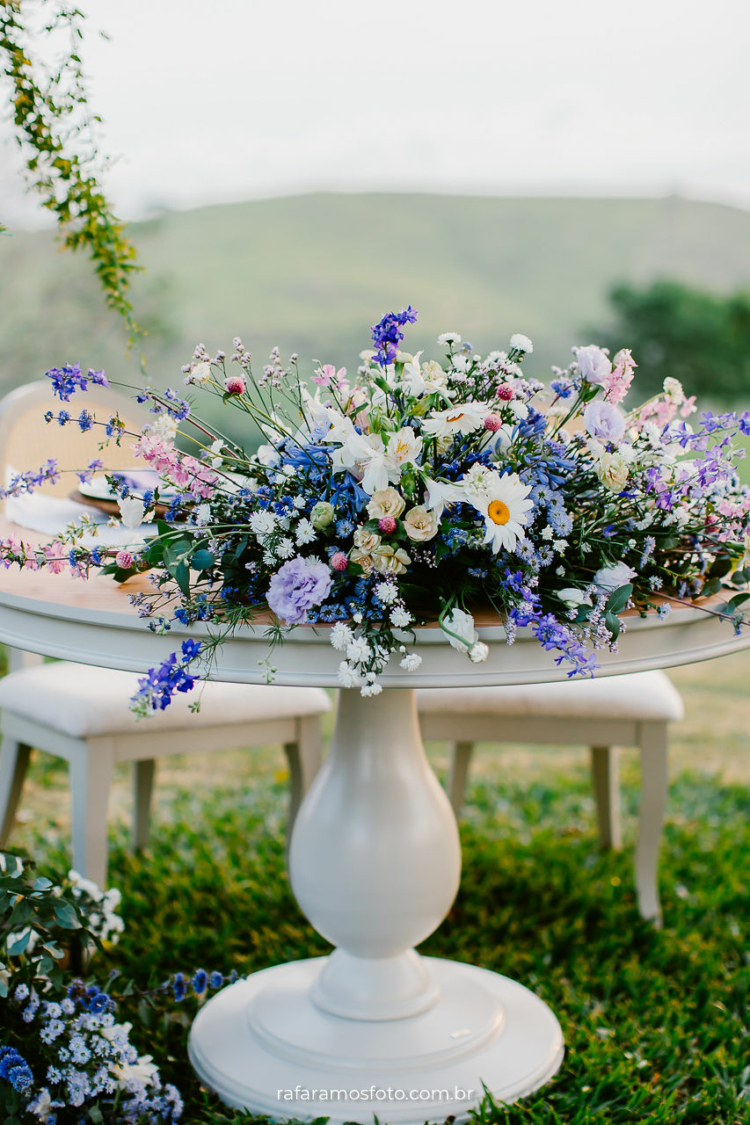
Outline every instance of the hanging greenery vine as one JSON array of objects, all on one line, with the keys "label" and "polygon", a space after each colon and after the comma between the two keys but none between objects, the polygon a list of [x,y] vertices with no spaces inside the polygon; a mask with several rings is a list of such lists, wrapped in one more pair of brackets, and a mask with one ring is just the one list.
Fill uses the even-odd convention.
[{"label": "hanging greenery vine", "polygon": [[[30,28],[32,5],[26,0],[0,0],[0,72],[11,84],[11,113],[17,141],[22,151],[29,188],[39,195],[43,206],[54,214],[65,248],[88,251],[108,306],[124,319],[131,345],[142,333],[134,319],[129,290],[132,274],[139,269],[135,247],[124,235],[124,223],[115,216],[99,181],[106,163],[98,152],[94,130],[100,118],[90,112],[85,78],[79,51],[83,35],[84,12],[59,0],[42,0],[37,5],[42,25],[35,34]],[[70,43],[57,64],[46,63],[32,45],[39,42],[39,32],[47,37],[68,34]]]}]

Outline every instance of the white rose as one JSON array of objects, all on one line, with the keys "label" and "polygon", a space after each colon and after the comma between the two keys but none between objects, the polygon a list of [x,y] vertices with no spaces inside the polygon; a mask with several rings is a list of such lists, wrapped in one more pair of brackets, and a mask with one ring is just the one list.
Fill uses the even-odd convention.
[{"label": "white rose", "polygon": [[619,492],[624,488],[627,482],[629,473],[629,461],[619,452],[610,453],[605,451],[601,455],[596,468],[597,475],[604,485],[610,490]]},{"label": "white rose", "polygon": [[428,511],[424,506],[417,506],[410,510],[403,521],[404,529],[411,540],[418,541],[427,541],[432,539],[437,533],[439,525],[434,511]]},{"label": "white rose", "polygon": [[381,490],[375,491],[367,505],[368,516],[373,519],[379,519],[389,516],[396,518],[400,516],[406,506],[406,502],[399,492],[392,486]]},{"label": "white rose", "polygon": [[594,576],[594,583],[601,589],[607,591],[613,591],[629,583],[637,572],[623,562],[601,567]]},{"label": "white rose", "polygon": [[584,591],[576,588],[566,588],[558,591],[558,597],[569,606],[592,605],[591,600]]}]

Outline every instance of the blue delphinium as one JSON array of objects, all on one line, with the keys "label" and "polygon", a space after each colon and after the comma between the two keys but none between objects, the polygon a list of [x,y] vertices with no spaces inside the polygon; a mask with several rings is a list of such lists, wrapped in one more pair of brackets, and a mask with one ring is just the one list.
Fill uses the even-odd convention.
[{"label": "blue delphinium", "polygon": [[398,352],[398,346],[404,338],[404,333],[400,330],[408,323],[416,323],[418,313],[410,307],[397,313],[390,312],[383,317],[380,322],[372,327],[372,338],[377,351],[376,362],[382,366],[387,366],[394,361]]},{"label": "blue delphinium", "polygon": [[52,368],[45,374],[52,381],[53,391],[62,401],[69,401],[73,393],[79,389],[83,391],[87,390],[89,382],[93,384],[108,387],[109,382],[103,370],[95,371],[90,368],[86,376],[82,374],[80,364],[65,365],[61,368]]}]

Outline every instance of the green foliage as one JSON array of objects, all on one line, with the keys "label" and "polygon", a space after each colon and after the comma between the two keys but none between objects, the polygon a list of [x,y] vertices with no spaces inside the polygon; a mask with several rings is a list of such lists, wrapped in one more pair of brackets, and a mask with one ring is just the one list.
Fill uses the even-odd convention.
[{"label": "green foliage", "polygon": [[707,396],[714,401],[733,402],[750,399],[750,292],[738,291],[728,296],[720,296],[673,281],[664,280],[642,287],[621,284],[612,289],[610,299],[616,318],[614,326],[605,332],[597,331],[597,338],[614,352],[624,345],[630,347],[638,364],[636,379],[640,390],[653,394],[660,390],[665,377],[670,376],[681,380],[687,393]]},{"label": "green foliage", "polygon": [[40,196],[44,207],[54,214],[66,248],[87,250],[109,307],[125,320],[132,342],[139,333],[128,294],[131,274],[138,268],[135,248],[124,235],[124,224],[115,216],[99,182],[101,169],[92,127],[102,119],[90,112],[79,46],[83,38],[83,12],[61,0],[44,0],[50,12],[42,34],[68,34],[71,44],[58,67],[46,65],[35,48],[37,39],[30,29],[30,5],[24,0],[0,0],[0,73],[10,82],[13,121],[19,146],[23,149],[29,186]]},{"label": "green foliage", "polygon": [[[660,931],[641,921],[636,910],[630,845],[623,853],[599,853],[588,776],[583,766],[529,778],[500,766],[484,777],[478,763],[462,826],[463,878],[458,900],[444,925],[421,947],[424,953],[477,963],[515,978],[537,991],[561,1018],[567,1054],[556,1080],[515,1106],[495,1106],[486,1098],[475,1120],[483,1125],[733,1125],[750,1122],[747,1007],[749,994],[747,860],[750,849],[750,799],[744,786],[724,786],[703,776],[682,774],[673,782],[661,874],[666,926]],[[248,785],[182,788],[156,826],[151,852],[137,859],[129,853],[124,828],[112,853],[111,880],[122,889],[126,931],[116,949],[97,956],[93,967],[101,980],[110,966],[144,986],[157,985],[177,968],[189,972],[198,967],[245,973],[287,960],[324,954],[329,948],[304,920],[291,894],[285,870],[283,829],[286,789],[270,759],[263,773],[254,754],[246,763]],[[197,1002],[189,998],[176,1007],[182,1019],[156,1020],[148,1030],[148,1049],[187,1098],[184,1120],[192,1125],[257,1125],[262,1120],[225,1108],[198,1087],[186,1058],[186,1029]],[[626,824],[631,824],[639,802],[635,776],[628,768],[624,786]],[[41,842],[57,866],[65,853]]]}]

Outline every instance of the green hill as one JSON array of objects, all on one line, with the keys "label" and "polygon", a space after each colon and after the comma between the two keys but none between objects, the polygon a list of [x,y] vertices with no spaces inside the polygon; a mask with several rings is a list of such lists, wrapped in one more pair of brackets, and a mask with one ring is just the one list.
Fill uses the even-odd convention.
[{"label": "green hill", "polygon": [[[503,345],[512,331],[528,333],[536,343],[531,369],[544,376],[552,362],[566,363],[571,345],[591,340],[595,327],[607,322],[606,292],[615,281],[642,281],[667,276],[720,291],[750,284],[750,212],[673,198],[658,200],[523,199],[379,194],[319,194],[170,213],[130,228],[147,269],[135,288],[136,311],[151,333],[146,348],[152,380],[175,383],[196,342],[229,351],[233,335],[240,334],[261,364],[273,343],[301,356],[355,366],[359,351],[369,343],[368,327],[387,310],[411,303],[421,315],[406,344],[430,350],[439,331],[456,329],[480,351]],[[138,372],[134,361],[124,359],[121,331],[105,311],[85,259],[58,252],[52,234],[36,233],[0,238],[0,389],[37,377],[48,367],[74,357],[120,375]]]}]

